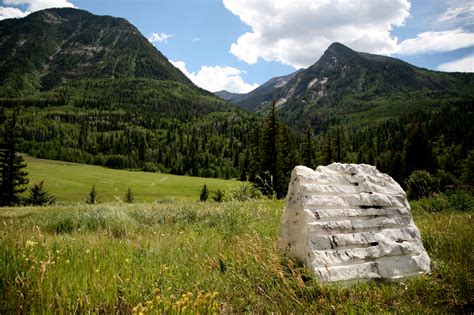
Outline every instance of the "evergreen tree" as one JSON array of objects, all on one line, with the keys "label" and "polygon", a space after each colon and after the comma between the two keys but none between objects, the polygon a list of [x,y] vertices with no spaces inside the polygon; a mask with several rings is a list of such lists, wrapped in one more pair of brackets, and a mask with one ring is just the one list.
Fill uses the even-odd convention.
[{"label": "evergreen tree", "polygon": [[337,126],[336,131],[336,162],[342,162],[341,147],[341,141],[340,128],[341,127]]},{"label": "evergreen tree", "polygon": [[325,164],[328,165],[332,163],[333,162],[332,149],[332,145],[331,134],[329,130],[328,129],[326,140],[327,141],[326,146]]},{"label": "evergreen tree", "polygon": [[34,184],[32,188],[30,190],[30,195],[27,200],[27,204],[35,205],[36,206],[40,206],[49,205],[55,202],[56,198],[55,197],[50,195],[44,188],[44,182],[43,180],[39,182]]},{"label": "evergreen tree", "polygon": [[89,195],[86,201],[89,204],[95,204],[97,201],[97,192],[95,188],[95,185],[93,185],[90,192],[89,191]]},{"label": "evergreen tree", "polygon": [[280,178],[280,173],[278,167],[280,155],[279,150],[279,133],[280,135],[279,124],[277,118],[275,101],[273,101],[270,110],[269,114],[266,120],[266,124],[264,128],[263,137],[263,147],[262,154],[263,152],[262,167],[260,170],[260,180],[268,187],[260,187],[266,190],[270,187],[270,191],[266,191],[267,196],[276,192]]},{"label": "evergreen tree", "polygon": [[207,187],[205,183],[204,185],[201,192],[200,197],[200,201],[203,202],[207,201],[207,200],[209,196],[208,188]]},{"label": "evergreen tree", "polygon": [[431,148],[429,144],[427,135],[425,131],[426,127],[418,123],[414,123],[411,127],[411,129],[405,143],[405,147],[406,157],[405,155],[406,173],[410,175],[413,170],[423,170],[432,171],[432,161]]},{"label": "evergreen tree", "polygon": [[282,125],[280,128],[280,139],[277,153],[279,156],[277,167],[277,180],[274,184],[274,187],[277,198],[284,198],[287,192],[288,188],[288,184],[291,176],[291,172],[295,166],[301,164],[301,159],[299,155],[300,149],[298,138],[292,131],[289,127]]},{"label": "evergreen tree", "polygon": [[224,197],[224,193],[219,189],[218,188],[215,194],[212,199],[217,202],[222,202]]},{"label": "evergreen tree", "polygon": [[23,170],[26,166],[26,164],[21,156],[16,153],[16,144],[18,135],[17,118],[17,114],[15,111],[12,116],[5,122],[3,130],[3,142],[0,148],[0,206],[12,206],[20,203],[20,194],[26,191],[28,182],[27,176],[27,172]]},{"label": "evergreen tree", "polygon": [[132,188],[128,188],[127,192],[125,196],[125,202],[130,203],[134,203],[134,198],[133,193],[131,189]]},{"label": "evergreen tree", "polygon": [[312,150],[312,131],[310,126],[308,125],[306,129],[306,137],[304,161],[305,165],[311,168],[312,168],[312,162],[313,157]]}]

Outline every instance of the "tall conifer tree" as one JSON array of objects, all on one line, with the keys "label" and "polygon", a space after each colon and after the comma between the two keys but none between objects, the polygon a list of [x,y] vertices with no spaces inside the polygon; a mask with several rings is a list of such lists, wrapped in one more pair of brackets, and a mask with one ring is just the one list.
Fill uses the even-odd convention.
[{"label": "tall conifer tree", "polygon": [[273,100],[270,110],[269,114],[266,120],[266,123],[263,134],[263,174],[259,175],[266,181],[266,186],[270,185],[273,192],[267,192],[270,193],[274,193],[278,186],[278,183],[280,179],[278,167],[280,155],[279,152],[279,126],[277,118],[276,109],[276,102]]},{"label": "tall conifer tree", "polygon": [[306,140],[304,161],[307,167],[308,167],[312,168],[313,158],[312,138],[313,136],[311,126],[310,128],[309,123],[306,129]]},{"label": "tall conifer tree", "polygon": [[17,115],[15,111],[12,116],[5,122],[2,136],[3,140],[0,149],[0,206],[13,206],[20,203],[20,194],[27,190],[28,179],[27,178],[28,173],[22,169],[26,168],[26,164],[22,157],[16,153],[16,144],[18,136]]}]

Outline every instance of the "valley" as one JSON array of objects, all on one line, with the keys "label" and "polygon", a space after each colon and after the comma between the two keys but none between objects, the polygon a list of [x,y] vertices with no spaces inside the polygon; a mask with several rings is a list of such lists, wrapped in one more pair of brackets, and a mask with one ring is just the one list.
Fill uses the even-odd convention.
[{"label": "valley", "polygon": [[[129,314],[172,313],[472,313],[474,277],[473,217],[474,205],[474,73],[431,71],[395,58],[361,52],[334,41],[309,67],[269,79],[249,93],[235,93],[223,90],[213,94],[193,83],[200,72],[183,73],[157,47],[176,35],[161,33],[145,36],[128,20],[69,7],[39,10],[18,18],[0,19],[0,263],[0,313],[124,313]],[[408,196],[413,217],[431,261],[431,273],[393,282],[369,281],[323,284],[300,262],[284,255],[277,247],[281,220],[291,172],[298,164],[312,168],[337,162],[373,165],[396,180]],[[207,40],[187,35],[187,55]],[[246,71],[216,66],[214,70],[230,71],[237,82]],[[53,205],[40,198],[46,192],[55,198]]]}]

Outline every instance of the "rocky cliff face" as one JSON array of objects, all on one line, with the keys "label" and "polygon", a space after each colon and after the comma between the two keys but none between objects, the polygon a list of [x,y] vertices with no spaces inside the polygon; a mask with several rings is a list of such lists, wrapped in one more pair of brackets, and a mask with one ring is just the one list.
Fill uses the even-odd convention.
[{"label": "rocky cliff face", "polygon": [[315,273],[321,282],[342,281],[353,281],[383,278],[392,280],[423,273],[430,272],[430,260],[422,244],[420,233],[413,221],[410,206],[402,189],[390,176],[380,173],[374,166],[334,163],[326,167],[319,166],[316,171],[300,165],[294,169],[289,187],[286,207],[281,218],[280,247],[285,253],[300,260]]}]

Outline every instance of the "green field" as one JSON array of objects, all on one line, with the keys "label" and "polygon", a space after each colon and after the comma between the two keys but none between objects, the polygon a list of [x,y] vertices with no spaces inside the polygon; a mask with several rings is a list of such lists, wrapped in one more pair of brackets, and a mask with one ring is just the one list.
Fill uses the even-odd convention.
[{"label": "green field", "polygon": [[[282,255],[277,248],[280,219],[284,204],[283,200],[258,199],[243,201],[231,197],[222,203],[197,201],[202,185],[207,184],[212,192],[217,189],[239,191],[240,182],[114,170],[99,167],[36,159],[26,156],[30,181],[45,180],[47,190],[56,196],[61,203],[46,207],[22,207],[0,208],[0,314],[21,313],[189,313],[355,313],[469,313],[474,311],[474,198],[471,190],[459,190],[426,198],[412,202],[414,220],[420,230],[424,245],[431,259],[432,273],[395,282],[361,282],[350,286],[343,284],[320,284],[314,276],[297,262]],[[84,202],[92,183],[97,186],[101,203],[89,206]],[[129,186],[134,190],[139,203],[133,204],[118,202]]]},{"label": "green field", "polygon": [[136,202],[159,202],[177,200],[198,200],[202,188],[205,183],[211,192],[218,190],[216,189],[227,190],[236,187],[241,183],[237,181],[209,178],[204,178],[134,171],[116,170],[103,167],[79,164],[60,161],[38,159],[26,155],[25,158],[30,186],[34,183],[44,180],[45,189],[56,198],[59,203],[66,203],[85,202],[92,185],[96,186],[99,202],[112,202],[124,199],[127,189],[131,188]]},{"label": "green field", "polygon": [[246,202],[189,202],[126,204],[112,204],[40,207],[0,208],[0,313],[100,313],[104,314],[155,311],[171,313],[191,313],[188,311],[234,313],[386,313],[471,313],[474,309],[473,289],[474,275],[474,228],[472,210],[463,212],[447,207],[435,213],[425,212],[431,201],[414,203],[414,219],[420,230],[424,244],[432,261],[432,274],[416,277],[393,283],[372,282],[356,284],[350,287],[336,284],[322,285],[306,270],[297,263],[284,257],[277,249],[279,223],[284,201],[258,200]]}]

